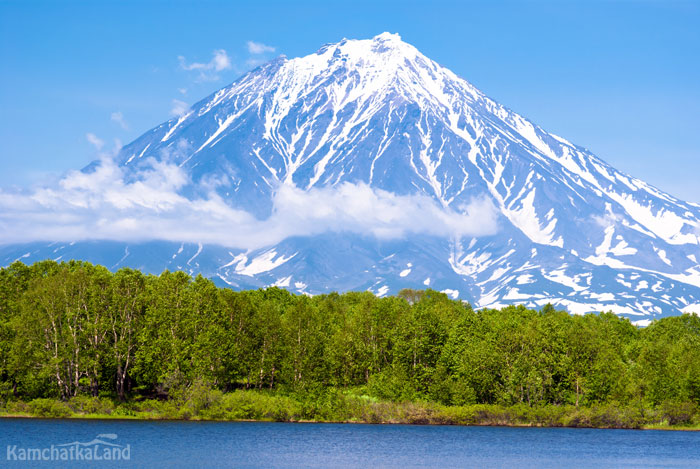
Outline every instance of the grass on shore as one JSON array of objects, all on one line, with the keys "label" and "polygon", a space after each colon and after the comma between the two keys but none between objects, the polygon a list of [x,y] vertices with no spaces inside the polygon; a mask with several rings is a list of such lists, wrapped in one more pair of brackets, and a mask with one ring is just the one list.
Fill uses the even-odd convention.
[{"label": "grass on shore", "polygon": [[541,407],[532,407],[522,404],[512,406],[486,405],[449,406],[428,402],[398,402],[386,401],[350,391],[332,389],[317,393],[300,394],[250,390],[239,390],[228,393],[201,387],[166,400],[149,399],[137,401],[120,402],[106,397],[97,398],[81,396],[65,401],[50,399],[37,399],[27,402],[15,400],[0,402],[0,417],[84,418],[89,419],[196,420],[308,422],[386,423],[405,424],[480,425],[652,429],[700,430],[700,410],[692,404],[668,404],[654,408],[648,408],[638,405],[610,403],[584,407],[549,405]]}]

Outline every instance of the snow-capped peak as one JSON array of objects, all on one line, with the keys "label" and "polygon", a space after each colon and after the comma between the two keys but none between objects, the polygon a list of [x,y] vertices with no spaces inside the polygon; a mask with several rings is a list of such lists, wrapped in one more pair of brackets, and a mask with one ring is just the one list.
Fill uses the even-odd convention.
[{"label": "snow-capped peak", "polygon": [[332,84],[328,90],[336,99],[336,105],[352,102],[356,99],[369,98],[379,93],[387,93],[408,87],[418,90],[434,89],[436,82],[444,78],[442,68],[421,54],[412,46],[402,41],[398,35],[384,33],[372,39],[362,40],[346,40],[325,46],[316,53],[287,61],[278,72],[281,80],[280,87],[287,92],[284,99],[296,99],[304,95],[305,91]]},{"label": "snow-capped peak", "polygon": [[[178,163],[192,183],[181,191],[187,194],[197,193],[204,182],[216,181],[217,196],[232,206],[264,219],[276,210],[275,196],[282,186],[308,191],[358,184],[390,195],[431,197],[442,210],[463,214],[479,200],[496,208],[500,229],[497,235],[471,239],[406,239],[402,250],[386,255],[391,248],[341,237],[330,242],[295,240],[244,255],[247,260],[274,253],[286,262],[252,275],[262,283],[304,286],[304,294],[331,289],[369,288],[376,292],[396,291],[405,286],[422,288],[427,277],[432,288],[453,292],[481,307],[521,301],[533,307],[550,302],[578,313],[612,308],[629,315],[667,314],[700,301],[700,206],[681,201],[615,169],[581,147],[549,132],[487,97],[462,78],[428,58],[396,34],[382,33],[370,39],[346,40],[321,47],[316,53],[293,59],[279,58],[250,72],[237,81],[192,106],[188,113],[158,126],[123,148],[119,158],[126,169],[137,171],[149,157]],[[219,263],[215,273],[235,285],[243,270],[230,270],[237,253]],[[343,260],[349,249],[361,249],[357,262]],[[203,265],[206,248],[196,258]]]},{"label": "snow-capped peak", "polygon": [[381,42],[390,41],[401,42],[401,37],[398,33],[394,33],[386,32],[385,30],[385,32],[378,34],[371,40]]}]

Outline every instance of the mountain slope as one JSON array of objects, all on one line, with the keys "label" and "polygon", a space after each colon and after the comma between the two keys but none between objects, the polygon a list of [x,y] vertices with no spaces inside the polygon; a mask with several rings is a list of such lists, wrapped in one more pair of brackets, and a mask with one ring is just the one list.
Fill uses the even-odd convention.
[{"label": "mountain slope", "polygon": [[[316,293],[337,289],[370,289],[381,295],[406,287],[434,287],[483,307],[517,302],[537,306],[550,302],[576,313],[606,309],[643,319],[675,313],[700,301],[700,206],[683,202],[641,181],[617,171],[590,152],[546,131],[492,100],[464,80],[429,59],[395,35],[385,33],[369,40],[347,40],[324,46],[315,54],[290,60],[279,58],[258,68],[189,108],[188,112],[153,129],[122,149],[116,160],[128,177],[135,180],[157,160],[179,166],[189,177],[178,193],[192,199],[210,190],[230,206],[265,220],[279,211],[277,195],[287,186],[309,193],[353,185],[400,196],[424,195],[450,213],[468,213],[475,200],[486,200],[496,211],[498,230],[473,230],[478,236],[419,234],[388,238],[338,231],[291,237],[269,246],[232,249],[194,243],[158,243],[149,271],[178,267],[214,276],[236,288],[276,284],[297,291]],[[4,263],[28,253],[27,259],[56,257],[48,247],[6,246],[0,250]],[[110,265],[146,266],[142,256],[133,254],[141,243],[120,242]],[[61,250],[88,259],[106,243],[78,242]]]}]

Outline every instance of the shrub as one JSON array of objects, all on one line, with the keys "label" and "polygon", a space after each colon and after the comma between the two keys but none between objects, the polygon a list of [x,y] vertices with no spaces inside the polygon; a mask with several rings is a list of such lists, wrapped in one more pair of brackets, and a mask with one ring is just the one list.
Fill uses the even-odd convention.
[{"label": "shrub", "polygon": [[667,421],[669,425],[688,425],[692,424],[697,411],[696,407],[692,403],[688,402],[680,403],[667,401],[662,404],[659,409],[663,420]]},{"label": "shrub", "polygon": [[65,402],[41,398],[39,399],[35,399],[28,403],[28,409],[30,413],[36,416],[54,418],[63,418],[71,416],[71,410]]},{"label": "shrub", "polygon": [[13,401],[11,400],[6,402],[5,407],[5,411],[10,414],[30,414],[31,412],[27,403],[23,401]]},{"label": "shrub", "polygon": [[109,399],[84,396],[78,396],[71,399],[68,404],[71,409],[76,413],[89,414],[95,414],[110,415],[114,409],[114,403]]}]

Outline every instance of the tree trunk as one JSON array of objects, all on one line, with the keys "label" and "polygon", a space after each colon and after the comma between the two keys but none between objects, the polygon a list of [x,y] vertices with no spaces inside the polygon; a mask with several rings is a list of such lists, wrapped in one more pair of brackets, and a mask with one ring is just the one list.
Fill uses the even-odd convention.
[{"label": "tree trunk", "polygon": [[116,388],[119,400],[123,403],[125,400],[125,389],[126,373],[120,364],[117,369],[116,378]]},{"label": "tree trunk", "polygon": [[98,378],[94,377],[91,380],[91,393],[93,397],[99,397],[99,383]]}]

